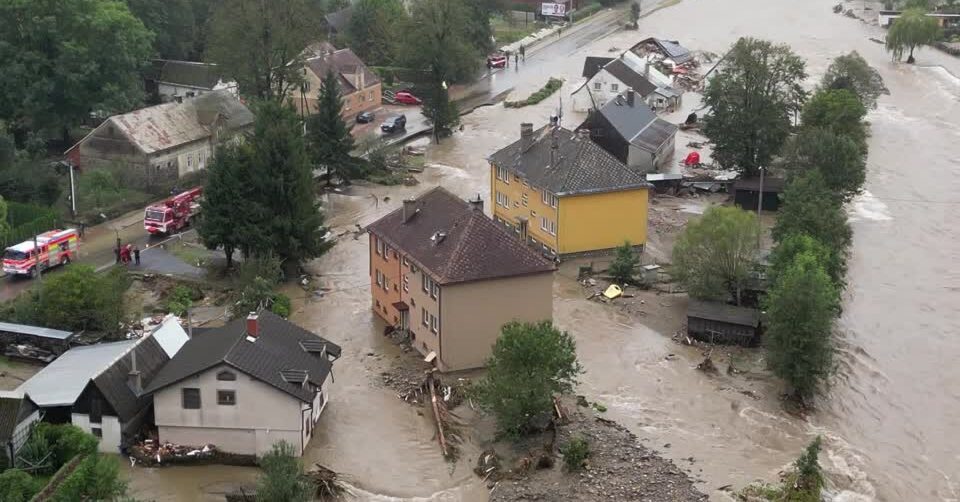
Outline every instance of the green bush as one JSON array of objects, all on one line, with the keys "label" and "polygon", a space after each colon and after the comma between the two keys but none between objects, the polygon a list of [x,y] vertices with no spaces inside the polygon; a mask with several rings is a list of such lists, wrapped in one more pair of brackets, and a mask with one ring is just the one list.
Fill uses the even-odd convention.
[{"label": "green bush", "polygon": [[590,452],[588,443],[583,437],[573,437],[560,449],[564,456],[564,461],[567,467],[571,471],[575,471],[581,469],[585,464]]},{"label": "green bush", "polygon": [[18,469],[11,469],[0,474],[0,499],[4,502],[26,502],[32,499],[43,487],[43,480],[35,479],[25,472]]},{"label": "green bush", "polygon": [[46,438],[53,450],[54,470],[58,469],[79,454],[87,455],[96,453],[99,441],[96,437],[71,424],[63,424],[55,425],[43,422],[38,424],[33,433],[34,435],[39,434]]},{"label": "green bush", "polygon": [[127,486],[119,477],[119,466],[117,460],[110,456],[94,454],[85,458],[73,473],[67,476],[50,499],[54,502],[94,501],[107,501],[116,500],[126,494]]},{"label": "green bush", "polygon": [[291,300],[286,294],[279,293],[274,296],[272,305],[271,306],[271,311],[281,317],[288,318],[292,309]]},{"label": "green bush", "polygon": [[516,101],[505,101],[504,106],[508,108],[519,108],[536,104],[541,102],[557,91],[562,87],[563,81],[559,79],[551,77],[545,85],[544,87],[534,93],[524,100]]},{"label": "green bush", "polygon": [[182,285],[178,285],[174,289],[168,299],[167,304],[167,310],[177,316],[182,317],[186,315],[187,311],[192,305],[193,297],[193,293],[190,288]]}]

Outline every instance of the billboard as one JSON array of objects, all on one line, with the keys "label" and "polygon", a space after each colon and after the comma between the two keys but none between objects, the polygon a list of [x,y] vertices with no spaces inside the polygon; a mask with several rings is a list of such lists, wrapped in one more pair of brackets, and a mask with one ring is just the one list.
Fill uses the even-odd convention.
[{"label": "billboard", "polygon": [[549,16],[564,17],[566,14],[566,5],[559,3],[541,3],[541,14],[544,16]]}]

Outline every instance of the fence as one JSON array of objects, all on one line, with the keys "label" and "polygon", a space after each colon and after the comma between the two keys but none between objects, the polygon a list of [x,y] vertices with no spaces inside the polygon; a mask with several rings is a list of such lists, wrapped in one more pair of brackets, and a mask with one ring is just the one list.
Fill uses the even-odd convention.
[{"label": "fence", "polygon": [[7,216],[7,222],[10,226],[10,231],[4,235],[0,235],[0,247],[5,248],[30,239],[35,235],[58,227],[61,222],[57,212],[53,209],[37,205],[14,202],[7,202],[8,211]]}]

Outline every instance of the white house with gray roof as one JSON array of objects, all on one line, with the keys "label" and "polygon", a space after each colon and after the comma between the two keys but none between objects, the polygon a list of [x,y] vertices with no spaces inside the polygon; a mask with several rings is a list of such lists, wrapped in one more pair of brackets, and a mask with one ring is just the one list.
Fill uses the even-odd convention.
[{"label": "white house with gray roof", "polygon": [[291,444],[299,456],[313,435],[314,429],[328,400],[333,361],[340,357],[341,347],[269,312],[263,312],[230,322],[223,327],[195,334],[180,351],[148,384],[145,392],[153,396],[155,421],[161,442],[200,446],[211,443],[221,450],[236,454],[261,455],[270,451],[274,443],[282,440]]}]

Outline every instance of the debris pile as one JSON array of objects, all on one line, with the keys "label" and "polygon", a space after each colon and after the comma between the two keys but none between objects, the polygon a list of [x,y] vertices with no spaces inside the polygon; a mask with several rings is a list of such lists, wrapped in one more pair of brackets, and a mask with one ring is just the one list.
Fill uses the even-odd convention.
[{"label": "debris pile", "polygon": [[320,500],[333,500],[340,496],[345,490],[343,482],[338,479],[338,474],[332,470],[320,464],[315,464],[315,467],[306,473],[306,477],[316,488],[315,496]]},{"label": "debris pile", "polygon": [[208,444],[201,447],[174,444],[169,442],[161,444],[152,439],[146,439],[142,443],[135,445],[131,448],[131,463],[139,463],[148,466],[156,466],[174,463],[182,463],[186,460],[195,460],[213,457],[217,452],[216,445]]},{"label": "debris pile", "polygon": [[8,344],[3,356],[10,358],[37,361],[45,363],[49,363],[56,359],[57,354],[28,343],[23,343],[19,344]]}]

